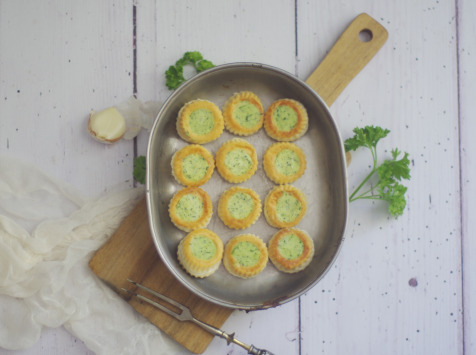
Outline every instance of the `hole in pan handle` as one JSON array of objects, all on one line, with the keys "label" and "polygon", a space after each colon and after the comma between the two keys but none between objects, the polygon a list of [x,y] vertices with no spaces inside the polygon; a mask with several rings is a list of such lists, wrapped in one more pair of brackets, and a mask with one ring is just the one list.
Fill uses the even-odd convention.
[{"label": "hole in pan handle", "polygon": [[372,40],[373,36],[373,34],[371,30],[367,29],[362,29],[359,34],[359,38],[361,42],[368,42]]}]

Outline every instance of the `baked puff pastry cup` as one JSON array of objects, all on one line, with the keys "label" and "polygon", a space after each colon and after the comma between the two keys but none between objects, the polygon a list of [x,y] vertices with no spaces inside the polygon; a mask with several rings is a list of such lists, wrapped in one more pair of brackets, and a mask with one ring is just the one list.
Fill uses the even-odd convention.
[{"label": "baked puff pastry cup", "polygon": [[242,278],[247,279],[257,275],[266,267],[268,259],[268,253],[266,245],[258,236],[251,234],[245,234],[236,236],[229,240],[225,247],[223,259],[223,263],[227,271],[233,275]]},{"label": "baked puff pastry cup", "polygon": [[169,204],[169,213],[172,223],[178,228],[186,232],[206,227],[211,219],[213,211],[212,202],[210,196],[202,189],[198,187],[188,187],[178,191],[172,198]]},{"label": "baked puff pastry cup", "polygon": [[269,258],[275,267],[279,270],[288,273],[295,273],[301,271],[307,267],[311,261],[314,255],[314,244],[312,240],[306,232],[302,230],[294,228],[286,228],[279,231],[271,238],[268,244],[268,250]]},{"label": "baked puff pastry cup", "polygon": [[304,106],[298,101],[290,99],[280,99],[271,104],[266,111],[264,118],[264,127],[267,134],[272,138],[278,141],[293,141],[304,135],[308,129],[308,115]]},{"label": "baked puff pastry cup", "polygon": [[268,148],[263,157],[263,167],[265,172],[269,179],[278,184],[288,184],[293,182],[304,174],[306,167],[306,159],[302,149],[292,143],[286,142],[280,142],[272,145]]},{"label": "baked puff pastry cup", "polygon": [[228,99],[223,108],[223,115],[225,127],[227,130],[234,134],[242,136],[246,136],[254,134],[262,127],[263,123],[264,110],[261,102],[257,95],[249,91],[244,91],[242,92],[236,93]]},{"label": "baked puff pastry cup", "polygon": [[264,207],[264,215],[269,225],[276,228],[287,228],[296,226],[301,220],[305,214],[307,209],[307,202],[304,194],[297,188],[291,185],[279,185],[272,189],[265,198]]},{"label": "baked puff pastry cup", "polygon": [[172,174],[177,182],[183,185],[193,187],[200,186],[206,183],[211,177],[213,173],[215,165],[212,153],[202,146],[195,144],[188,145],[176,152],[173,156],[171,160]]},{"label": "baked puff pastry cup", "polygon": [[213,231],[206,229],[199,229],[191,232],[180,242],[177,251],[178,260],[182,266],[191,276],[199,278],[207,277],[214,273],[220,266],[224,249],[222,240]]},{"label": "baked puff pastry cup", "polygon": [[213,103],[207,100],[196,99],[187,103],[179,110],[176,124],[176,128],[178,133],[181,138],[190,143],[203,144],[210,142],[216,139],[222,134],[224,127],[224,123],[221,110]]},{"label": "baked puff pastry cup", "polygon": [[245,181],[251,177],[256,172],[258,165],[257,154],[255,148],[250,143],[243,139],[239,138],[235,138],[224,143],[218,150],[216,154],[215,161],[217,170],[222,177],[229,182],[234,183],[240,183]]},{"label": "baked puff pastry cup", "polygon": [[261,203],[259,196],[254,190],[242,187],[231,187],[224,192],[221,196],[218,203],[218,215],[225,225],[233,229],[244,229],[256,222],[260,215],[262,210]]}]

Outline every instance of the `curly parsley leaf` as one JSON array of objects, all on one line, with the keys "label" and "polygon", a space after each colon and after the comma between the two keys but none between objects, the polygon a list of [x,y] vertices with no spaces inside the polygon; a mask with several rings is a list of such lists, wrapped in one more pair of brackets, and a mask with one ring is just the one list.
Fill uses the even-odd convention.
[{"label": "curly parsley leaf", "polygon": [[145,184],[146,170],[146,160],[145,156],[139,156],[134,159],[133,164],[133,176],[136,181],[142,184]]},{"label": "curly parsley leaf", "polygon": [[215,66],[211,61],[206,60],[202,60],[196,64],[195,67],[195,68],[197,71],[198,72],[205,71],[203,70],[209,69]]},{"label": "curly parsley leaf", "polygon": [[186,80],[183,74],[183,69],[185,65],[192,65],[197,72],[197,73],[216,66],[212,62],[204,59],[201,53],[197,51],[191,52],[186,52],[181,59],[177,60],[174,66],[170,66],[165,72],[166,80],[166,86],[171,90],[178,88]]},{"label": "curly parsley leaf", "polygon": [[390,214],[396,217],[402,215],[404,210],[406,206],[405,192],[406,192],[408,188],[398,183],[394,183],[394,184],[379,188],[379,192],[382,197],[382,200],[388,201],[389,205],[388,209]]},{"label": "curly parsley leaf", "polygon": [[346,152],[347,151],[355,151],[357,148],[362,147],[372,148],[376,146],[380,139],[384,138],[391,132],[387,129],[383,129],[380,127],[371,126],[367,126],[363,128],[356,127],[353,131],[355,135],[344,142]]},{"label": "curly parsley leaf", "polygon": [[[391,131],[373,126],[367,126],[363,128],[355,128],[353,137],[349,138],[343,143],[346,151],[354,151],[361,147],[368,148],[372,153],[373,166],[371,171],[349,197],[350,202],[360,199],[375,199],[387,201],[389,205],[388,209],[390,214],[396,217],[402,215],[406,205],[405,195],[407,188],[399,182],[403,179],[410,180],[410,173],[408,153],[404,153],[400,159],[401,152],[397,149],[392,149],[392,159],[385,160],[382,164],[378,165],[377,160],[377,145],[380,139],[385,138]],[[374,183],[366,191],[361,192],[362,188],[370,183],[370,179],[375,175],[379,176]]]},{"label": "curly parsley leaf", "polygon": [[392,152],[392,160],[386,160],[377,168],[377,172],[381,182],[386,185],[392,184],[396,180],[401,181],[401,179],[410,179],[410,173],[409,164],[408,153],[404,153],[404,155],[399,161],[397,159],[401,152],[397,149],[393,149]]},{"label": "curly parsley leaf", "polygon": [[166,78],[166,86],[171,90],[176,88],[182,83],[186,80],[183,76],[183,67],[178,67],[170,66],[168,70],[167,70],[165,74]]}]

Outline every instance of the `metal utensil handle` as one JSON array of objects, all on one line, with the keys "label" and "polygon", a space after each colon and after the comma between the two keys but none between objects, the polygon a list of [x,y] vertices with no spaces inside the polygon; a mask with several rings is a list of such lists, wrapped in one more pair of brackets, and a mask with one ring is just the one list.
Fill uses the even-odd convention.
[{"label": "metal utensil handle", "polygon": [[222,330],[204,322],[194,317],[191,312],[190,309],[174,300],[147,287],[129,279],[128,281],[145,291],[176,307],[182,311],[179,314],[163,305],[133,291],[123,288],[122,290],[129,293],[159,309],[180,321],[190,321],[212,334],[224,338],[227,342],[228,346],[232,342],[242,347],[248,351],[248,354],[255,355],[273,355],[272,353],[266,350],[257,349],[252,345],[248,345],[240,341],[234,337],[234,333],[230,334],[227,333]]},{"label": "metal utensil handle", "polygon": [[275,355],[267,350],[261,349],[262,350],[255,348],[252,344],[248,354],[259,355]]},{"label": "metal utensil handle", "polygon": [[248,345],[235,338],[234,333],[229,334],[222,330],[206,323],[199,320],[193,317],[191,321],[209,332],[226,340],[228,344],[234,343],[242,347],[248,351],[248,354],[255,355],[275,355],[268,350],[262,349],[258,349],[252,345]]}]

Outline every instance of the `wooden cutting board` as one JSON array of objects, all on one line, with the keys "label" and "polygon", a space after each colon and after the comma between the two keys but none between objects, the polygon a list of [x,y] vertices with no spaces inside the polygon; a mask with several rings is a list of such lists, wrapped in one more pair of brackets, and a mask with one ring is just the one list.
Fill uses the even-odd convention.
[{"label": "wooden cutting board", "polygon": [[[180,322],[168,315],[134,298],[127,297],[119,290],[123,287],[131,289],[128,278],[166,295],[189,307],[198,319],[220,328],[233,311],[211,303],[193,294],[174,278],[160,259],[150,234],[145,197],[124,221],[112,237],[90,260],[89,266],[96,275],[125,298],[130,305],[168,335],[193,353],[201,354],[205,350],[214,337],[194,324]],[[361,14],[350,24],[322,62],[306,81],[318,94],[330,106],[347,85],[373,57],[384,44],[388,36],[387,31],[377,22],[366,14]],[[362,35],[368,39],[362,41]]]},{"label": "wooden cutting board", "polygon": [[193,294],[178,281],[174,277],[160,259],[150,234],[145,197],[138,204],[108,241],[90,260],[89,266],[96,275],[117,292],[133,307],[155,325],[176,341],[192,352],[198,354],[203,353],[214,337],[209,333],[189,322],[181,322],[149,305],[125,294],[120,290],[121,288],[134,289],[127,279],[133,280],[170,297],[190,308],[195,317],[205,322],[220,328],[232,312],[232,309],[221,307],[205,300]]}]

